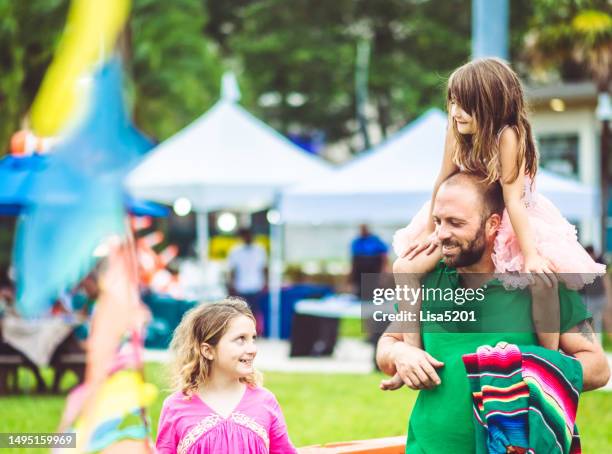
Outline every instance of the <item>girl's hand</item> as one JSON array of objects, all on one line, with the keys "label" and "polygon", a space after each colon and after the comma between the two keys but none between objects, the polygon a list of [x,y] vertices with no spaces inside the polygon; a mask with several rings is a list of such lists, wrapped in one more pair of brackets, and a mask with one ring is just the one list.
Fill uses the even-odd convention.
[{"label": "girl's hand", "polygon": [[435,232],[431,232],[423,239],[414,241],[409,247],[402,257],[411,260],[417,255],[424,251],[425,251],[426,255],[429,255],[434,252],[438,245],[438,241],[437,236]]},{"label": "girl's hand", "polygon": [[548,288],[552,288],[557,281],[555,274],[556,269],[552,263],[538,254],[535,254],[525,257],[525,272],[535,274],[545,283]]}]

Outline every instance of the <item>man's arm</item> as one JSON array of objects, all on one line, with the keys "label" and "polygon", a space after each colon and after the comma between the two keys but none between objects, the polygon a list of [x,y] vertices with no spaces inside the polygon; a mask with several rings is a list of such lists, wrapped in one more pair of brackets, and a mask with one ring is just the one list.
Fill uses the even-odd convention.
[{"label": "man's arm", "polygon": [[[444,364],[434,358],[425,351],[408,343],[415,338],[411,336],[405,340],[402,333],[392,332],[397,329],[398,325],[392,323],[386,333],[382,335],[378,342],[376,356],[377,363],[382,371],[389,375],[393,375],[398,374],[400,379],[410,388],[415,390],[422,389],[429,389],[439,385],[441,381],[435,369],[443,366]],[[395,386],[387,388],[381,384],[381,389],[393,389]]]},{"label": "man's arm", "polygon": [[[413,259],[401,258],[396,259],[393,264],[393,271],[396,285],[410,289],[418,289],[421,285],[422,280],[425,273],[424,270],[434,267],[438,260],[435,254],[429,256],[423,253]],[[420,323],[416,317],[414,321],[397,322],[388,328],[387,332],[403,333],[403,341],[417,348],[422,348],[421,334],[420,329]],[[398,301],[398,307],[402,312],[418,314],[421,308],[422,302],[420,296],[417,301],[408,301],[404,300]]]},{"label": "man's arm", "polygon": [[[418,357],[425,358],[426,353],[422,349],[420,324],[416,319],[413,321],[393,322],[387,329],[379,341],[377,352],[377,363],[382,371],[390,375],[394,375],[392,379],[381,381],[381,389],[386,390],[397,389],[405,383],[413,389],[420,389],[424,387],[431,387],[440,382],[429,360],[422,361],[423,365],[412,377],[413,380],[407,378],[405,372],[398,373],[398,360],[402,362],[412,359],[414,364],[418,364]],[[408,288],[419,288],[423,274],[416,262],[422,259],[422,255],[412,260],[405,258],[397,258],[393,264],[393,269],[396,285]],[[400,312],[419,313],[421,303],[420,299],[416,302],[401,300],[397,302]],[[419,376],[424,377],[422,382],[415,384]],[[407,346],[415,348],[403,348]]]},{"label": "man's arm", "polygon": [[385,332],[380,338],[377,345],[376,356],[376,361],[378,366],[382,372],[388,375],[393,376],[397,371],[394,358],[394,345],[398,342],[403,342],[403,335],[400,333]]},{"label": "man's arm", "polygon": [[610,368],[606,356],[597,340],[591,324],[590,320],[584,320],[574,327],[560,336],[560,348],[566,353],[573,356],[581,363],[583,371],[583,390],[586,391],[597,389],[606,385],[610,378]]}]

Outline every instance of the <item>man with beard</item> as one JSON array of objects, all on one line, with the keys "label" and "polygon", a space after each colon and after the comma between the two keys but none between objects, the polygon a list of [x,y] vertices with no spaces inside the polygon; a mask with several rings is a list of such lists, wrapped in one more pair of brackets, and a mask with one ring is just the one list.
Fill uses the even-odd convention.
[{"label": "man with beard", "polygon": [[[501,341],[524,346],[538,346],[538,340],[533,328],[531,310],[531,294],[529,290],[505,289],[501,281],[492,278],[495,268],[491,255],[504,207],[500,184],[487,185],[477,176],[459,173],[452,176],[441,185],[435,199],[433,215],[443,260],[432,271],[421,278],[424,295],[430,289],[472,291],[483,295],[483,301],[474,300],[458,306],[454,301],[422,301],[422,310],[429,308],[448,310],[475,310],[477,320],[470,319],[464,323],[421,323],[421,335],[403,339],[402,324],[394,323],[380,339],[377,350],[377,359],[380,369],[388,375],[397,375],[410,389],[421,390],[410,417],[406,453],[439,453],[470,454],[476,451],[472,411],[471,389],[461,355],[472,353],[481,345],[495,345]],[[611,375],[605,355],[596,341],[587,313],[578,309],[581,305],[579,294],[559,284],[560,328],[560,347],[566,353],[573,356],[580,362],[583,372],[583,390],[592,390],[605,385]],[[396,274],[411,272],[410,260],[398,259],[393,266]],[[386,380],[381,383],[381,389],[395,389],[394,380]]]}]

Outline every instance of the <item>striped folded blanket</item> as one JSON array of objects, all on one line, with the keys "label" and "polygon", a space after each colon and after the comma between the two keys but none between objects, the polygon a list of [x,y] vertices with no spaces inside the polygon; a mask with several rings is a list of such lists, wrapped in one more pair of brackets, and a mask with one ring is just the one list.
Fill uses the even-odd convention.
[{"label": "striped folded blanket", "polygon": [[496,347],[480,346],[475,353],[464,355],[463,359],[472,391],[477,453],[498,453],[575,454],[581,452],[580,441],[575,421],[582,384],[582,367],[576,359],[563,353],[536,346],[518,346],[501,342]]}]

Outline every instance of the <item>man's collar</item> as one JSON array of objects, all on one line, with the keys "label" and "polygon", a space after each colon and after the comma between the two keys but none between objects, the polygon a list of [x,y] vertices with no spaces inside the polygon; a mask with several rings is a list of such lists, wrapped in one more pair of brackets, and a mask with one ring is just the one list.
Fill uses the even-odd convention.
[{"label": "man's collar", "polygon": [[[447,266],[442,259],[439,264],[441,268],[442,273],[448,276],[448,278],[453,285],[454,286],[459,287],[461,283],[461,273],[458,272],[456,268]],[[503,286],[503,284],[492,272],[492,278],[483,284],[488,288],[500,286]]]}]

